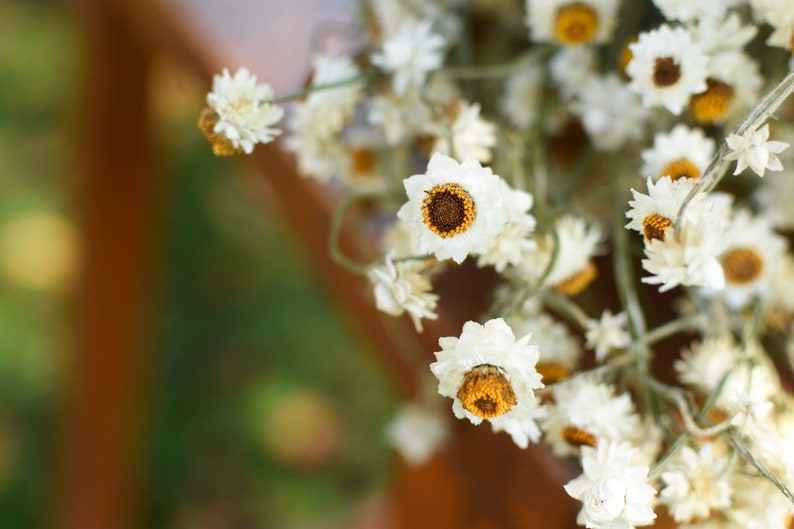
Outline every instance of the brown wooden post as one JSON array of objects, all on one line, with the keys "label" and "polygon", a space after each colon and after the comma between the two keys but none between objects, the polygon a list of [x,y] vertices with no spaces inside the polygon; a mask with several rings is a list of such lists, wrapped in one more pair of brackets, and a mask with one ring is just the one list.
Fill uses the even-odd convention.
[{"label": "brown wooden post", "polygon": [[84,245],[81,279],[75,294],[75,313],[59,445],[59,459],[54,526],[60,529],[126,529],[138,526],[135,515],[141,475],[141,401],[150,355],[148,340],[154,236],[154,217],[157,191],[150,153],[145,82],[149,57],[126,26],[114,2],[78,0],[73,3],[81,25],[84,53],[79,112],[77,204]]}]

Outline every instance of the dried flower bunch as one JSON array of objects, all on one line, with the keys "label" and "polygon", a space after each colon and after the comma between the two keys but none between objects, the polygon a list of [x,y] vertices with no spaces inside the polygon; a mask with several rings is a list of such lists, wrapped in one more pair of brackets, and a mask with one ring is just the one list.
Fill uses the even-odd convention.
[{"label": "dried flower bunch", "polygon": [[[364,200],[389,222],[380,234],[381,256],[368,266],[354,263],[331,244],[338,262],[370,278],[377,308],[392,316],[409,315],[418,331],[445,300],[434,291],[434,276],[469,259],[499,277],[481,320],[466,322],[458,336],[442,337],[430,368],[438,390],[407,406],[388,428],[388,438],[410,463],[422,464],[449,439],[449,412],[438,407],[439,395],[451,399],[453,416],[508,433],[519,447],[545,442],[560,457],[579,457],[583,474],[565,485],[565,492],[583,503],[577,522],[586,527],[624,529],[652,524],[660,508],[685,527],[789,528],[794,507],[794,397],[789,393],[794,355],[794,257],[789,246],[794,223],[794,111],[787,98],[794,89],[794,3],[790,0],[433,0],[361,0],[359,24],[345,52],[324,48],[313,58],[311,82],[306,90],[277,98],[246,69],[217,76],[199,124],[218,154],[247,153],[281,133],[276,124],[287,115],[285,142],[304,176],[335,184],[347,194],[337,214]],[[661,378],[653,366],[668,365]]]}]

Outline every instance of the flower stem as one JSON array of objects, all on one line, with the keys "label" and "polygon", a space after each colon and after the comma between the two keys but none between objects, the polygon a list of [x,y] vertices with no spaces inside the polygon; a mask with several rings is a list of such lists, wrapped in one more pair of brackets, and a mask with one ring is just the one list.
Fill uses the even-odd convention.
[{"label": "flower stem", "polygon": [[332,219],[329,240],[330,253],[333,259],[339,264],[350,271],[357,274],[366,275],[369,265],[363,265],[355,262],[345,255],[340,246],[340,235],[344,217],[350,208],[357,203],[373,197],[373,195],[367,194],[352,194],[345,197],[339,204],[335,210]]},{"label": "flower stem", "polygon": [[512,60],[502,63],[486,65],[472,65],[450,66],[443,69],[444,73],[455,79],[465,80],[470,79],[490,79],[506,77],[522,67],[526,66],[539,61],[552,52],[554,48],[550,46],[538,46]]},{"label": "flower stem", "polygon": [[341,87],[361,82],[367,82],[376,77],[380,72],[376,69],[371,69],[353,77],[319,85],[310,86],[304,89],[287,95],[260,101],[260,104],[275,104],[288,102],[300,99],[312,93]]},{"label": "flower stem", "polygon": [[769,471],[763,463],[750,452],[743,442],[739,440],[735,434],[724,433],[723,436],[735,450],[763,476],[774,484],[786,497],[794,505],[794,495],[791,491],[782,481]]}]

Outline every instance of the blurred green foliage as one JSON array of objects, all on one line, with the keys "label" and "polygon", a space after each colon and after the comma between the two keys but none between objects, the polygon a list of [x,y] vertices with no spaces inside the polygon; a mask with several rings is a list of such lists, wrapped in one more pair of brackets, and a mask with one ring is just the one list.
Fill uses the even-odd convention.
[{"label": "blurred green foliage", "polygon": [[[157,309],[153,314],[151,390],[142,449],[145,458],[144,519],[146,528],[352,527],[358,509],[381,487],[390,457],[382,442],[381,429],[396,404],[386,376],[345,330],[288,230],[270,214],[253,181],[258,178],[240,160],[216,159],[194,125],[205,87],[199,87],[186,104],[184,94],[157,94],[159,148],[164,195]],[[57,3],[8,0],[0,5],[0,262],[22,254],[59,261],[44,235],[23,238],[24,249],[11,231],[20,215],[44,214],[74,228],[73,190],[71,185],[79,60],[79,36],[67,8]],[[0,529],[45,526],[52,501],[61,387],[69,335],[70,281],[56,274],[47,284],[26,282],[0,266]],[[155,75],[152,90],[159,91]]]}]

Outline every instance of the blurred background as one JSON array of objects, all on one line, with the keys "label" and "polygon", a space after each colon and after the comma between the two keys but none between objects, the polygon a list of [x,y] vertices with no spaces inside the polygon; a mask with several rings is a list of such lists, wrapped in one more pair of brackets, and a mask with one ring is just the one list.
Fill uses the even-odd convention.
[{"label": "blurred background", "polygon": [[[393,457],[383,443],[382,429],[397,404],[397,396],[381,368],[345,328],[302,252],[269,207],[257,173],[241,161],[215,158],[194,123],[209,86],[178,62],[166,56],[156,58],[146,85],[154,106],[155,157],[159,203],[153,273],[156,286],[147,323],[151,331],[143,370],[145,382],[136,442],[141,455],[140,528],[314,528],[387,527],[388,510],[385,489]],[[82,236],[76,179],[83,40],[71,5],[49,0],[1,0],[0,5],[0,528],[52,527],[62,488],[58,481],[65,399],[70,383],[70,360],[81,263]]]}]

